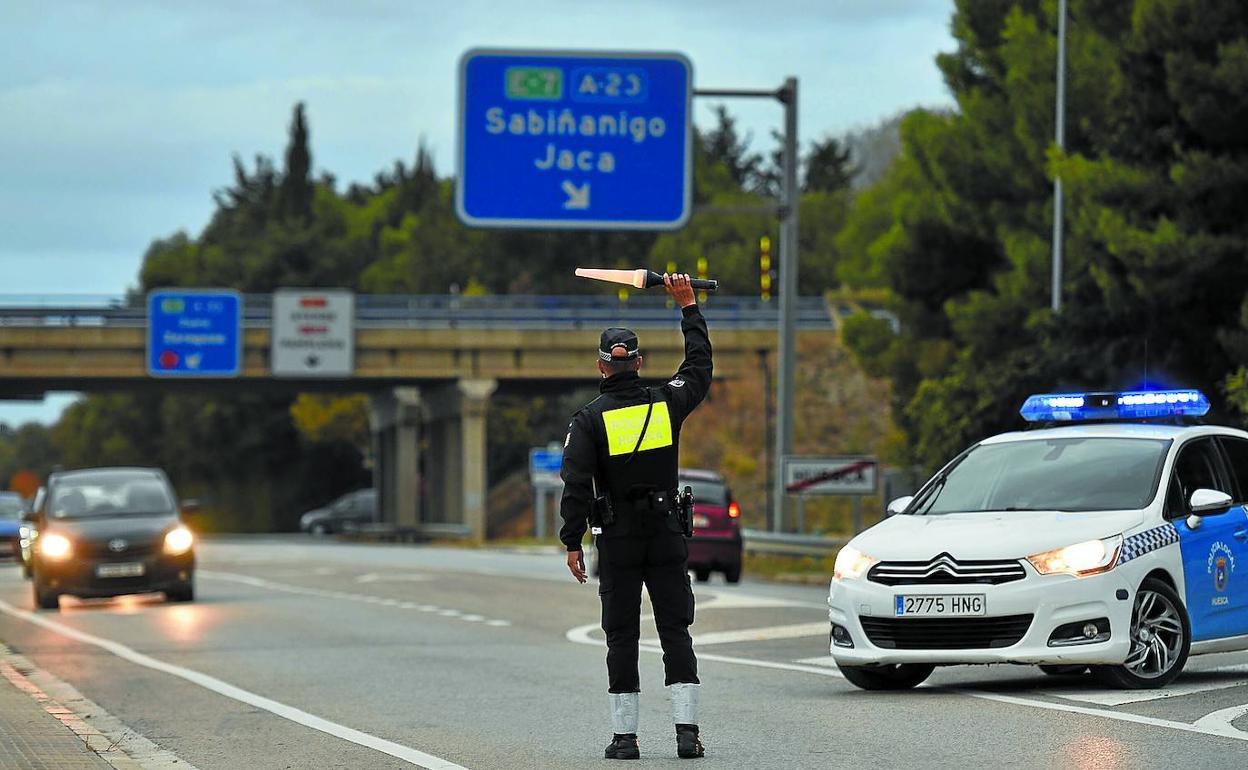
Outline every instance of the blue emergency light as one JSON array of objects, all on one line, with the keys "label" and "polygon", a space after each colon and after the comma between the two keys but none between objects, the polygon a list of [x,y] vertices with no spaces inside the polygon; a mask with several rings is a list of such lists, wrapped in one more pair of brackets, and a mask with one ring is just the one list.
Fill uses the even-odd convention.
[{"label": "blue emergency light", "polygon": [[1201,417],[1210,410],[1210,402],[1204,394],[1196,390],[1159,390],[1098,393],[1037,394],[1028,397],[1019,413],[1029,422],[1068,422],[1102,420],[1129,420],[1188,417]]}]

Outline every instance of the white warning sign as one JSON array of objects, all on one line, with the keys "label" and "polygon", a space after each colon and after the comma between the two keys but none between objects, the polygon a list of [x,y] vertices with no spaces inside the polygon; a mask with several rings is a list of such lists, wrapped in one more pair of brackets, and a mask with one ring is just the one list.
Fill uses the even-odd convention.
[{"label": "white warning sign", "polygon": [[281,289],[273,294],[272,321],[271,369],[274,377],[325,377],[340,378],[352,376],[354,369],[354,294],[347,290]]}]

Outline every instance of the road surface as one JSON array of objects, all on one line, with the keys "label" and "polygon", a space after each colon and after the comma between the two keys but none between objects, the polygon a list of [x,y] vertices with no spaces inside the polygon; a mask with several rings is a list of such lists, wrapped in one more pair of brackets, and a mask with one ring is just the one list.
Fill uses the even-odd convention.
[{"label": "road surface", "polygon": [[[87,602],[64,598],[60,612],[32,612],[29,585],[14,566],[0,565],[0,641],[67,683],[129,728],[199,770],[315,768],[569,768],[599,765],[608,736],[604,656],[594,584],[578,585],[567,574],[561,553],[346,544],[302,538],[226,538],[201,544],[197,602],[178,605],[151,596]],[[825,589],[751,582],[697,586],[698,608],[694,632],[703,683],[702,733],[709,752],[701,768],[1021,767],[1052,768],[1243,767],[1248,756],[1248,653],[1192,659],[1188,673],[1168,690],[1126,693],[1099,689],[1082,677],[1048,678],[1033,668],[1007,666],[940,669],[915,692],[861,693],[841,678],[827,656]],[[643,653],[641,740],[644,763],[678,765],[656,644]],[[656,642],[653,626],[643,630],[643,641]]]}]

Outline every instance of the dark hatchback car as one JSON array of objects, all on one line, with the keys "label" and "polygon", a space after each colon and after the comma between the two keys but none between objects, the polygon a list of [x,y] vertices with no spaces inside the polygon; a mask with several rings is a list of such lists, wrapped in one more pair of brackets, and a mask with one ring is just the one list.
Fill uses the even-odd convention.
[{"label": "dark hatchback car", "polygon": [[194,537],[181,521],[173,489],[163,471],[143,468],[105,468],[52,473],[35,511],[28,516],[39,532],[32,549],[34,603],[42,609],[57,609],[62,593],[87,598],[162,591],[170,601],[191,601],[194,597]]},{"label": "dark hatchback car", "polygon": [[362,524],[370,523],[377,520],[377,499],[375,491],[370,488],[347,493],[326,506],[304,513],[300,519],[300,530],[306,533],[322,535],[351,530]]},{"label": "dark hatchback car", "polygon": [[728,583],[738,583],[741,577],[743,548],[740,517],[740,508],[722,475],[707,470],[682,469],[679,473],[679,486],[682,491],[687,486],[692,487],[694,500],[693,517],[693,536],[688,542],[688,565],[699,582],[706,582],[713,571],[721,571]]}]

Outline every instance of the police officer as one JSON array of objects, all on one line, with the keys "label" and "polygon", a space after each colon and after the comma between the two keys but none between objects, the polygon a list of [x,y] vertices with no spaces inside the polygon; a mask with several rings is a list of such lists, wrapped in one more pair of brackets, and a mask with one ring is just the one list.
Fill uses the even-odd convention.
[{"label": "police officer", "polygon": [[672,380],[659,387],[644,387],[638,374],[643,362],[636,334],[625,328],[610,328],[601,333],[598,368],[602,376],[601,395],[574,415],[566,438],[561,475],[565,486],[560,510],[564,522],[559,536],[567,549],[567,565],[573,576],[583,584],[587,577],[581,542],[587,526],[592,526],[598,553],[602,626],[606,636],[610,710],[614,736],[604,753],[607,759],[638,759],[639,751],[636,733],[639,713],[639,652],[641,591],[644,584],[650,596],[660,639],[680,758],[703,757],[698,731],[699,678],[688,627],[694,620],[694,599],[687,572],[686,522],[677,503],[679,434],[683,421],[706,396],[712,377],[712,353],[706,323],[697,305],[688,274],[663,275],[668,292],[681,308],[686,357]]}]

